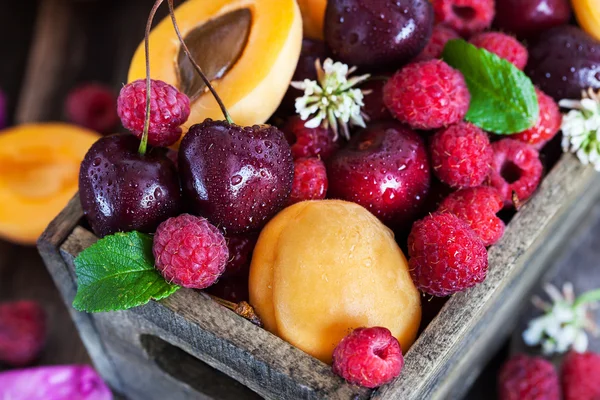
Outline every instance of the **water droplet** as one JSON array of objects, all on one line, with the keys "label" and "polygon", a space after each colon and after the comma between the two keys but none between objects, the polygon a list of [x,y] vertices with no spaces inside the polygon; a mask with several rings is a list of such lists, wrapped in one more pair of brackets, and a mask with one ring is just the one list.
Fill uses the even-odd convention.
[{"label": "water droplet", "polygon": [[237,175],[232,176],[231,180],[231,184],[235,186],[240,184],[243,180],[243,177],[241,175],[235,174]]},{"label": "water droplet", "polygon": [[99,158],[95,158],[93,161],[93,166],[97,166],[96,167],[100,165],[102,160]]}]

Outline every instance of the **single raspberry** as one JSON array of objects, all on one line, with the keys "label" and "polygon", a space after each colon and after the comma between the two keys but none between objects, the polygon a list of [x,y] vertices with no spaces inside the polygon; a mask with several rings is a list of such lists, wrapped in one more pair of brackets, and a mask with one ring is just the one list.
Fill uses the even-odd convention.
[{"label": "single raspberry", "polygon": [[[153,146],[169,146],[178,141],[182,133],[180,126],[186,122],[190,114],[190,99],[174,87],[160,80],[151,80],[151,98],[150,121],[148,137],[148,143]],[[143,132],[146,112],[146,81],[142,79],[128,84],[123,87],[118,98],[118,114],[124,127],[140,138]]]},{"label": "single raspberry", "polygon": [[206,289],[206,292],[217,297],[236,304],[245,301],[249,301],[249,297],[248,276],[236,276],[232,277],[219,279],[217,283]]},{"label": "single raspberry", "polygon": [[[372,122],[391,119],[392,117],[383,100],[383,89],[387,80],[381,79],[373,79],[367,81],[360,86],[361,90],[365,91],[364,100],[363,99],[364,105],[362,109],[363,114],[367,117],[369,122]],[[390,78],[386,77],[384,78],[388,79]]]},{"label": "single raspberry", "polygon": [[422,291],[431,295],[441,297],[465,290],[483,281],[486,277],[488,266],[487,252],[481,240],[473,230],[463,221],[453,214],[447,213],[435,213],[415,223],[409,236],[408,244],[410,272],[415,285]]},{"label": "single raspberry", "polygon": [[433,4],[436,23],[449,26],[463,36],[467,37],[479,32],[483,31],[490,27],[495,15],[495,0],[433,0]]},{"label": "single raspberry", "polygon": [[2,129],[7,126],[8,114],[7,106],[7,102],[5,94],[0,89],[0,129]]},{"label": "single raspberry", "polygon": [[484,32],[476,35],[470,39],[471,43],[478,48],[482,48],[503,58],[515,65],[518,69],[523,70],[527,64],[528,58],[528,50],[515,38],[507,34],[499,32]]},{"label": "single raspberry", "polygon": [[460,121],[464,118],[468,110],[470,102],[470,95],[464,78],[461,73],[440,60],[428,60],[407,65],[395,74],[386,84],[384,88],[384,102],[393,115],[399,120],[408,124],[415,129],[434,129],[451,125]]},{"label": "single raspberry", "polygon": [[522,132],[511,136],[511,138],[530,144],[539,149],[556,135],[560,131],[562,122],[562,114],[558,106],[554,100],[536,87],[536,92],[539,105],[539,118],[535,126]]},{"label": "single raspberry", "polygon": [[322,127],[314,128],[307,128],[304,121],[298,116],[294,116],[288,120],[282,129],[288,142],[291,147],[292,155],[294,159],[309,157],[319,157],[324,160],[330,157],[338,148],[338,144],[333,139],[334,135],[331,129],[326,129]]},{"label": "single raspberry", "polygon": [[500,372],[498,379],[498,388],[499,400],[560,400],[558,376],[552,364],[548,361],[538,357],[529,357],[525,355],[517,355],[505,363]]},{"label": "single raspberry", "polygon": [[229,254],[229,259],[226,266],[225,271],[222,276],[223,278],[241,275],[248,271],[253,251],[257,241],[257,236],[252,233],[248,234],[230,234],[225,237],[227,243]]},{"label": "single raspberry", "polygon": [[46,337],[46,329],[45,312],[39,303],[32,301],[17,301],[0,304],[0,362],[19,367],[30,364],[37,359],[44,346]]},{"label": "single raspberry", "polygon": [[505,207],[516,206],[515,200],[520,203],[528,200],[537,188],[541,180],[543,170],[543,166],[540,160],[538,151],[530,145],[524,143],[517,140],[506,138],[492,144],[492,148],[494,153],[491,165],[492,170],[486,182],[487,185],[496,188],[504,198]]},{"label": "single raspberry", "polygon": [[154,238],[153,249],[156,267],[165,279],[170,282],[188,288],[204,289],[214,284],[223,273],[229,257],[229,253],[226,241],[221,232],[204,218],[184,214],[177,217],[171,218],[159,225]]},{"label": "single raspberry", "polygon": [[117,101],[115,93],[111,88],[101,84],[93,83],[88,83],[77,87],[70,91],[65,102],[65,112],[68,119],[74,123],[89,129],[105,134],[112,133],[116,126],[119,120],[117,113]]},{"label": "single raspberry", "polygon": [[430,144],[430,151],[434,173],[441,181],[454,188],[476,187],[482,184],[489,174],[493,153],[491,144],[486,133],[471,123],[465,122],[460,122],[438,132],[433,137]]},{"label": "single raspberry", "polygon": [[579,353],[572,351],[566,357],[563,364],[561,378],[563,390],[563,400],[596,400],[600,399],[600,355],[588,352],[586,353]]},{"label": "single raspberry", "polygon": [[434,59],[441,58],[444,48],[448,41],[455,39],[459,39],[460,35],[452,29],[443,25],[436,25],[433,29],[431,38],[424,49],[415,59],[415,61],[424,61]]},{"label": "single raspberry", "polygon": [[449,212],[455,215],[467,223],[479,237],[485,246],[489,246],[497,242],[503,236],[505,228],[504,222],[496,216],[496,213],[503,209],[504,203],[503,199],[496,189],[484,186],[480,187],[462,189],[448,196],[441,204],[439,208],[439,212]]},{"label": "single raspberry", "polygon": [[400,374],[404,363],[401,347],[398,341],[387,328],[378,327],[360,328],[356,329],[342,340],[335,348],[333,354],[333,372],[343,378],[350,383],[370,388],[375,388],[390,382]]},{"label": "single raspberry", "polygon": [[294,161],[294,179],[292,189],[289,200],[289,205],[308,200],[320,200],[325,198],[328,187],[328,181],[326,169],[323,161],[317,158],[302,158]]}]

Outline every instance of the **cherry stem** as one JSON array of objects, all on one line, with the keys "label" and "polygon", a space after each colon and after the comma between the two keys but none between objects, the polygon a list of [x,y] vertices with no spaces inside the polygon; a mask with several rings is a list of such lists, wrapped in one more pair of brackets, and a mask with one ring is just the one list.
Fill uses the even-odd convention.
[{"label": "cherry stem", "polygon": [[144,125],[142,137],[138,151],[140,155],[145,155],[147,150],[148,134],[150,122],[151,100],[151,83],[150,70],[149,47],[149,38],[152,25],[156,12],[164,0],[157,0],[151,10],[146,26],[144,42],[145,40],[145,56],[146,78],[146,104]]},{"label": "cherry stem", "polygon": [[233,121],[224,104],[219,96],[206,76],[203,72],[201,68],[194,59],[185,42],[182,36],[177,23],[174,10],[173,0],[168,0],[169,11],[175,31],[180,42],[183,50],[186,55],[205,84],[209,89],[217,102],[225,118],[229,124],[233,124]]}]

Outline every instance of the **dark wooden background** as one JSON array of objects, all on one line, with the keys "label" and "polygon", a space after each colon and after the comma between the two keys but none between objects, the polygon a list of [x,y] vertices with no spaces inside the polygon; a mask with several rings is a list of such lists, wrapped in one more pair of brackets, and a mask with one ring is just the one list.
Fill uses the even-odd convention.
[{"label": "dark wooden background", "polygon": [[[80,82],[97,81],[111,85],[117,91],[125,79],[131,55],[142,38],[146,15],[153,1],[149,0],[1,0],[0,5],[0,87],[8,96],[11,123],[63,119],[63,100],[68,90]],[[60,297],[34,248],[13,245],[0,240],[0,301],[19,299],[35,299],[44,304],[48,317],[49,337],[40,364],[88,363],[89,359]],[[557,260],[552,274],[559,283],[566,279],[574,280],[578,289],[589,289],[600,286],[600,271],[598,257],[600,246],[600,205],[591,211],[589,220],[568,243],[564,243],[564,256]],[[508,341],[480,377],[466,398],[471,399],[495,399],[496,371],[509,353]],[[518,339],[522,327],[514,334],[513,349],[521,349]]]}]

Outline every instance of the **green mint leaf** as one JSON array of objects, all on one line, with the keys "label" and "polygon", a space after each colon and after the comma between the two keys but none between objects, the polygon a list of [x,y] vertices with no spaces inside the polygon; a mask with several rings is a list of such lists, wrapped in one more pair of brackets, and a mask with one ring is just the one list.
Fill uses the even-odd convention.
[{"label": "green mint leaf", "polygon": [[539,107],[534,86],[529,78],[511,63],[484,49],[480,49],[461,39],[449,41],[444,48],[443,59],[451,66],[459,70],[464,76],[471,95],[470,107],[466,116],[466,120],[487,131],[499,134],[509,134],[521,132],[535,125],[539,116]]},{"label": "green mint leaf", "polygon": [[154,266],[154,258],[152,252],[152,238],[148,235],[137,232],[129,232],[107,236],[85,250],[75,260],[75,264],[78,281],[78,288],[76,296],[73,302],[73,307],[79,311],[94,312],[102,312],[128,309],[145,304],[152,299],[159,300],[169,296],[180,288],[175,285],[169,284],[158,272]]}]

